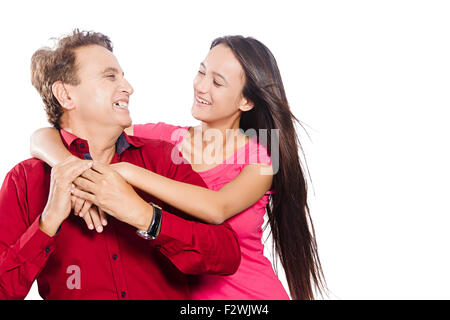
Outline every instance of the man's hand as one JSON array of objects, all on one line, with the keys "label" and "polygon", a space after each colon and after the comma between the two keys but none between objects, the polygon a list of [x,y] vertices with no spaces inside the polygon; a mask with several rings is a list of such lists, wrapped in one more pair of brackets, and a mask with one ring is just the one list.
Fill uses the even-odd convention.
[{"label": "man's hand", "polygon": [[72,196],[72,207],[74,215],[78,216],[81,218],[83,218],[88,228],[91,230],[95,229],[99,233],[103,231],[103,227],[107,225],[107,214],[102,210],[93,204],[89,201],[79,198],[75,196]]},{"label": "man's hand", "polygon": [[147,230],[153,217],[153,207],[144,201],[125,180],[122,176],[107,165],[95,162],[90,170],[86,170],[80,177],[75,179],[74,184],[78,187],[72,190],[73,195],[96,204],[102,210],[119,220],[135,227],[141,230]]},{"label": "man's hand", "polygon": [[[73,214],[82,218],[83,218],[87,226],[91,230],[95,230],[99,233],[103,231],[103,227],[107,225],[107,215],[100,209],[95,206],[92,206],[92,202],[73,196],[71,198],[71,206],[73,210]],[[75,162],[81,162],[85,161],[75,156],[72,156],[68,158],[73,158]],[[75,185],[71,184],[73,188],[76,188]]]},{"label": "man's hand", "polygon": [[45,208],[41,216],[40,227],[41,230],[50,236],[54,236],[61,224],[69,215],[71,211],[71,198],[72,182],[84,172],[92,167],[93,162],[88,160],[82,161],[79,159],[74,157],[70,157],[54,167],[51,172],[51,180],[48,200]]}]

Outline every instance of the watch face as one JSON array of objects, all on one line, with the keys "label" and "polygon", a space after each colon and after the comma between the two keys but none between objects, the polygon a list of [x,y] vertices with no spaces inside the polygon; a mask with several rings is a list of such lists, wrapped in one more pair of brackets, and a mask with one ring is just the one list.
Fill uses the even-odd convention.
[{"label": "watch face", "polygon": [[147,240],[150,240],[155,238],[150,235],[150,234],[145,231],[139,230],[137,230],[136,233],[141,237]]}]

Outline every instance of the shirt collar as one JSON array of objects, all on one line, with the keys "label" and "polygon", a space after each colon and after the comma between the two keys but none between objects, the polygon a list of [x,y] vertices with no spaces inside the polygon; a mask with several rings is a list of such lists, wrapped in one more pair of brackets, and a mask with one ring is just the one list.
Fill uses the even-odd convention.
[{"label": "shirt collar", "polygon": [[[86,140],[82,139],[71,133],[63,129],[60,129],[61,138],[63,142],[70,151],[74,151],[78,152],[87,153],[89,152],[88,143]],[[138,148],[143,146],[145,144],[141,140],[133,136],[129,136],[124,132],[119,136],[116,142],[116,153],[120,154],[126,150],[131,146]]]}]

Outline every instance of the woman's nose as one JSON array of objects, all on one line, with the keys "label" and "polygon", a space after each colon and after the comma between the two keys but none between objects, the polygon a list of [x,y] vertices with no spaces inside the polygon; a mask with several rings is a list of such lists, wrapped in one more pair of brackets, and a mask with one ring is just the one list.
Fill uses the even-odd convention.
[{"label": "woman's nose", "polygon": [[194,80],[194,89],[198,91],[203,93],[207,93],[209,89],[209,82],[206,75],[198,75]]}]

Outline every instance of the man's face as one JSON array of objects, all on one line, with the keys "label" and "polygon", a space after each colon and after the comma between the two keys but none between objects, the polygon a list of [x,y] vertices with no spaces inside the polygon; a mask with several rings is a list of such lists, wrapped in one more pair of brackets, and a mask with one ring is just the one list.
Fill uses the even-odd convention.
[{"label": "man's face", "polygon": [[69,94],[73,102],[74,108],[69,116],[76,117],[77,122],[85,124],[95,123],[96,126],[117,126],[123,129],[131,125],[131,120],[128,109],[129,97],[133,93],[133,89],[123,75],[123,72],[114,54],[102,46],[94,45],[89,45],[75,50],[76,57],[77,73],[80,82],[77,86],[68,85]]}]

